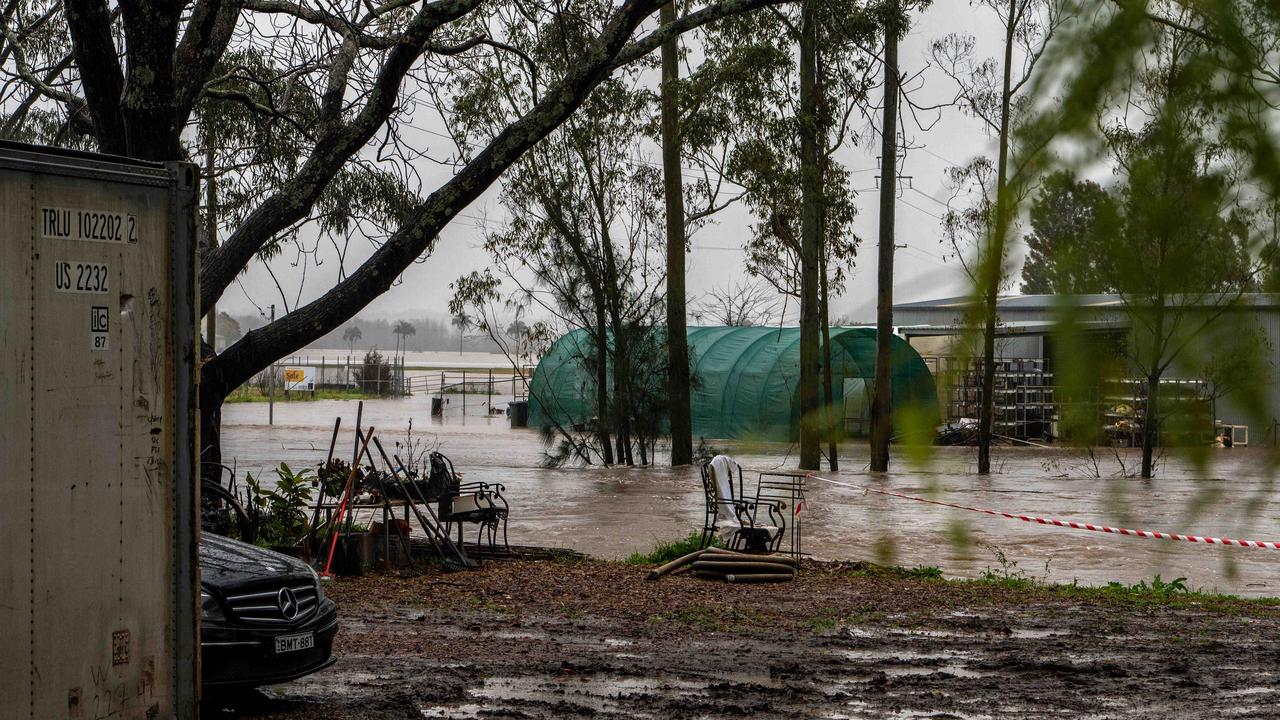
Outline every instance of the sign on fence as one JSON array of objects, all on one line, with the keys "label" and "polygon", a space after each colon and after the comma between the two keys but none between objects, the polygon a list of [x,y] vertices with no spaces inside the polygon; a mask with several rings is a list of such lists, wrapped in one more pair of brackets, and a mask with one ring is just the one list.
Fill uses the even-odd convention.
[{"label": "sign on fence", "polygon": [[285,392],[298,390],[311,391],[315,389],[315,368],[311,366],[294,366],[284,368],[283,374],[284,388]]}]

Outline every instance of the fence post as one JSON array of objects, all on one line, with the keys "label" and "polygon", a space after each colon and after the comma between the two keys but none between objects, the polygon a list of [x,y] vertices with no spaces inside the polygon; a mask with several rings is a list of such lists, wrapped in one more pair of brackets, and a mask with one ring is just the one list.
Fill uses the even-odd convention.
[{"label": "fence post", "polygon": [[466,373],[463,369],[462,374],[461,391],[462,389],[462,413],[465,421],[466,409],[466,396],[467,392],[466,379]]},{"label": "fence post", "polygon": [[488,374],[487,395],[486,410],[485,408],[486,415],[490,415],[492,412],[493,377],[492,369],[489,369]]}]

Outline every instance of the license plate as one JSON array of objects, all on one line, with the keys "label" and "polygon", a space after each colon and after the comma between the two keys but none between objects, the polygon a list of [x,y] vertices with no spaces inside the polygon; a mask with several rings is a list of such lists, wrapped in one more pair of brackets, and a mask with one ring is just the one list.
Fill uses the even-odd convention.
[{"label": "license plate", "polygon": [[301,634],[285,636],[279,636],[274,639],[275,645],[275,654],[281,654],[310,649],[314,648],[315,642],[314,633]]}]

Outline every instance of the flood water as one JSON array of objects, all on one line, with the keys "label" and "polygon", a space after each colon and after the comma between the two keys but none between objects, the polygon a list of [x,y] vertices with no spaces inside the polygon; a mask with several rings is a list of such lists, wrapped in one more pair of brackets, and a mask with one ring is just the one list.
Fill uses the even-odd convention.
[{"label": "flood water", "polygon": [[[948,577],[976,577],[988,569],[1063,583],[1100,584],[1186,577],[1188,587],[1251,596],[1280,596],[1280,550],[1237,548],[1128,537],[1039,525],[903,500],[810,479],[802,512],[804,550],[817,558],[939,566]],[[1080,449],[995,448],[993,475],[978,477],[973,448],[936,448],[927,469],[909,469],[905,458],[894,456],[894,472],[879,477],[866,474],[867,454],[864,445],[849,443],[842,447],[841,472],[820,474],[842,483],[869,485],[953,503],[1015,513],[1157,531],[1271,541],[1280,540],[1280,505],[1261,448],[1216,450],[1208,470],[1201,472],[1176,457],[1166,457],[1155,481],[1120,477],[1121,462],[1134,471],[1140,461],[1136,451],[1096,450],[1097,466]],[[444,418],[431,418],[428,395],[364,402],[363,426],[374,426],[389,453],[413,420],[414,437],[448,455],[465,479],[504,483],[511,506],[509,526],[511,543],[563,547],[606,558],[619,558],[702,528],[703,496],[697,468],[542,468],[543,443],[537,430],[510,428],[506,416],[486,417],[487,397],[470,395],[463,415],[461,396],[451,396]],[[336,416],[343,419],[339,455],[353,456],[356,401],[315,401],[275,405],[275,425],[267,426],[267,405],[259,403],[228,404],[223,411],[224,461],[269,480],[270,469],[283,460],[296,469],[323,462]],[[758,471],[796,468],[795,448],[786,445],[740,446],[721,440],[712,444],[733,454],[746,469],[749,486]],[[505,409],[508,397],[494,396],[491,405]]]}]

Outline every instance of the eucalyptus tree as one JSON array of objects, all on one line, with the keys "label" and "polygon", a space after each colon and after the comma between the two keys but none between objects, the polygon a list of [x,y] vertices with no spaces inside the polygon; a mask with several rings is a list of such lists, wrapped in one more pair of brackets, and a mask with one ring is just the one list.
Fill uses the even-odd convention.
[{"label": "eucalyptus tree", "polygon": [[899,147],[897,126],[901,77],[898,61],[898,45],[901,32],[895,17],[886,17],[883,48],[884,82],[881,128],[879,234],[877,265],[877,303],[875,367],[871,403],[869,440],[870,470],[874,472],[888,472],[892,434],[892,352],[893,330],[892,317],[896,198],[898,190],[897,164]]},{"label": "eucalyptus tree", "polygon": [[[666,382],[651,384],[654,346],[651,340],[664,309],[666,220],[660,203],[664,188],[661,171],[643,154],[644,131],[652,116],[652,94],[644,87],[639,69],[627,69],[600,83],[583,102],[582,109],[523,156],[504,177],[500,199],[510,219],[485,235],[493,269],[565,329],[582,328],[591,340],[582,362],[593,371],[596,418],[593,444],[588,448],[575,446],[571,454],[579,459],[597,457],[605,463],[644,463],[651,457],[654,424],[648,422],[652,395],[665,392]],[[470,84],[472,99],[461,104],[476,111],[458,114],[457,122],[476,135],[502,129],[501,108],[519,93],[505,69],[496,64]],[[532,59],[547,68],[576,63],[585,34],[572,26],[548,25],[530,43]],[[479,306],[493,286],[474,272],[455,284],[454,309]],[[577,21],[590,24],[603,12],[599,6],[585,0],[572,6]]]},{"label": "eucalyptus tree", "polygon": [[[800,303],[804,336],[801,369],[801,467],[817,468],[824,421],[833,432],[830,416],[824,418],[818,398],[818,329],[828,326],[827,297],[842,292],[860,240],[850,230],[857,208],[849,170],[834,157],[839,148],[859,142],[869,90],[874,86],[875,57],[871,51],[882,19],[873,4],[844,0],[787,7],[728,20],[700,34],[704,60],[681,86],[681,127],[688,159],[741,189],[740,199],[754,216],[751,235],[744,246],[746,271]],[[806,256],[811,280],[806,293]]]},{"label": "eucalyptus tree", "polygon": [[[1269,119],[1280,106],[1280,14],[1273,3],[1251,0],[1207,0],[1203,2],[1079,0],[1079,15],[1092,21],[1075,25],[1046,55],[1038,89],[1054,88],[1056,102],[1040,104],[1019,132],[1020,140],[1062,149],[1058,155],[1041,154],[1018,170],[1030,178],[1066,163],[1056,158],[1069,154],[1078,163],[1109,161],[1116,164],[1123,220],[1112,237],[1110,281],[1122,299],[1132,328],[1125,350],[1143,378],[1147,400],[1144,427],[1143,475],[1153,472],[1152,446],[1162,421],[1160,380],[1165,370],[1199,344],[1210,343],[1241,295],[1272,261],[1274,232],[1265,232],[1266,209],[1280,196],[1280,147]],[[1249,393],[1234,399],[1259,422],[1270,422],[1263,393]]]},{"label": "eucalyptus tree", "polygon": [[[1155,443],[1169,444],[1188,435],[1175,423],[1188,420],[1187,414],[1164,409],[1162,381],[1169,369],[1216,324],[1244,292],[1254,287],[1262,258],[1251,252],[1257,234],[1251,226],[1254,215],[1243,205],[1236,142],[1224,122],[1215,86],[1207,82],[1197,58],[1205,38],[1158,24],[1142,59],[1131,69],[1124,95],[1113,98],[1102,134],[1121,179],[1122,223],[1110,239],[1104,276],[1120,298],[1131,326],[1124,353],[1142,380],[1142,478],[1153,477]],[[1190,11],[1183,11],[1176,19],[1190,21]]]},{"label": "eucalyptus tree", "polygon": [[[639,31],[662,4],[657,0],[626,0],[585,25],[558,6],[519,1],[497,4],[460,0],[319,3],[270,0],[132,0],[113,7],[102,0],[7,2],[0,62],[6,79],[2,127],[7,136],[86,148],[157,162],[200,158],[201,144],[228,138],[218,155],[222,242],[204,252],[200,270],[201,307],[210,308],[255,260],[313,229],[322,217],[368,227],[370,246],[351,259],[340,239],[333,243],[343,268],[336,282],[305,303],[299,292],[285,316],[245,336],[202,367],[201,407],[209,428],[225,396],[269,363],[342,325],[433,249],[442,230],[527,150],[571,115],[592,89],[617,69],[648,55],[667,38],[780,0],[718,0],[696,5],[674,21]],[[466,137],[462,151],[415,127],[430,113],[440,113],[451,134],[469,72],[476,64],[501,63],[528,88],[499,129],[477,145]],[[554,70],[531,63],[521,45],[539,26],[575,26],[583,35],[577,62]],[[420,162],[443,161],[448,176],[432,188],[421,182]],[[223,113],[243,113],[244,130],[219,135]],[[311,240],[298,250],[316,253],[321,240]],[[369,222],[380,198],[390,206]],[[365,205],[350,187],[367,189]]]},{"label": "eucalyptus tree", "polygon": [[[690,391],[691,384],[686,326],[687,320],[685,263],[688,244],[685,229],[684,193],[680,146],[679,108],[676,95],[679,75],[679,51],[677,38],[669,38],[661,47],[660,130],[663,170],[667,244],[666,287],[669,415],[671,443],[671,465],[676,466],[690,464],[693,460]],[[672,0],[661,8],[662,22],[674,21],[677,11]]]},{"label": "eucalyptus tree", "polygon": [[980,0],[980,4],[994,13],[1003,31],[1003,60],[977,58],[975,37],[951,34],[933,43],[931,50],[936,63],[957,83],[964,111],[980,121],[987,132],[997,137],[998,145],[993,196],[979,196],[978,205],[990,205],[978,217],[988,221],[983,240],[975,249],[974,277],[979,301],[975,306],[982,327],[981,390],[978,447],[978,473],[989,474],[994,414],[996,304],[1006,273],[1007,240],[1023,188],[1011,182],[1011,152],[1014,164],[1024,162],[1041,149],[1034,142],[1015,148],[1012,141],[1016,117],[1032,101],[1027,91],[1048,45],[1070,15],[1064,11],[1064,0]]}]

